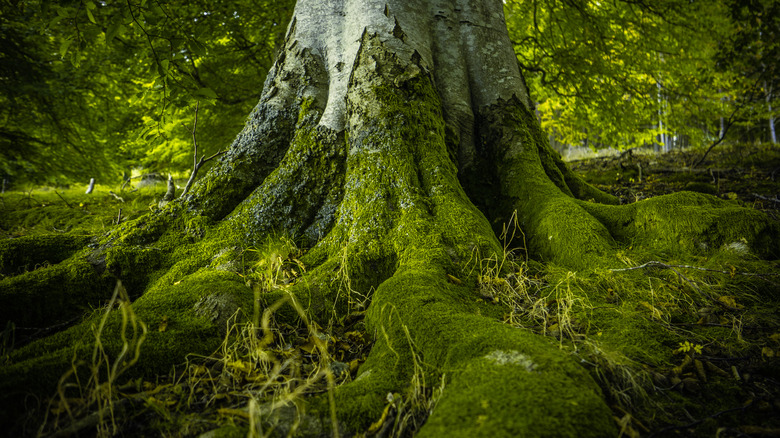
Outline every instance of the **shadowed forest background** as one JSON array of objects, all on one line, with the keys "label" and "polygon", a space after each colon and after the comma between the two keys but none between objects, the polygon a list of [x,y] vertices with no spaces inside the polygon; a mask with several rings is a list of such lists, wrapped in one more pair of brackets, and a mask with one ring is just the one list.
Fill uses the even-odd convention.
[{"label": "shadowed forest background", "polygon": [[[239,160],[227,148],[269,98],[292,47],[294,1],[178,2],[6,1],[0,15],[0,317],[3,331],[0,346],[0,432],[14,436],[382,436],[440,435],[459,429],[456,412],[474,411],[473,421],[486,436],[526,425],[510,416],[494,418],[481,393],[464,391],[475,375],[493,379],[491,370],[453,364],[460,354],[425,339],[460,340],[483,329],[482,323],[465,316],[457,331],[392,323],[396,297],[373,301],[379,288],[424,291],[430,273],[422,268],[419,282],[399,275],[406,256],[371,257],[320,237],[332,225],[293,226],[298,198],[285,210],[285,192],[254,211],[260,231],[238,242],[234,233],[250,224],[232,218],[253,207],[197,216],[192,211],[212,208],[207,196],[246,197],[218,189],[218,176],[186,192],[215,165]],[[550,257],[521,214],[501,214],[484,191],[500,191],[493,180],[464,188],[494,231],[487,242],[456,240],[434,288],[470,291],[454,300],[462,313],[489,318],[524,333],[544,364],[601,395],[593,410],[610,423],[593,431],[625,436],[773,436],[780,433],[780,318],[778,246],[780,155],[774,126],[780,62],[780,2],[775,0],[663,1],[505,0],[506,26],[530,99],[528,138],[555,148],[574,174],[599,190],[577,192],[566,170],[560,171],[588,214],[607,224],[614,210],[587,207],[594,199],[605,204],[663,206],[646,223],[665,222],[649,241],[627,231],[613,231],[609,255],[578,264],[579,255]],[[582,403],[564,380],[528,390],[544,398],[545,413],[587,412],[553,406]],[[307,100],[296,102],[295,142],[327,145],[334,137],[303,128],[323,110]],[[496,365],[514,364],[532,373],[538,365],[524,354],[500,348],[483,356]],[[543,419],[527,428],[532,435],[576,436],[566,420]],[[406,96],[425,96],[426,83],[412,75],[397,86]],[[484,126],[528,122],[521,111],[517,118],[481,115]],[[342,167],[324,165],[327,185],[350,187],[337,176]],[[321,192],[320,184],[301,177],[299,191]],[[678,193],[668,213],[660,196]],[[270,154],[264,166],[286,168]],[[365,383],[372,371],[386,380]],[[361,47],[379,51],[367,37]],[[451,377],[451,368],[473,377]],[[334,149],[322,153],[329,158],[342,156]],[[90,264],[98,274],[79,272]]]}]

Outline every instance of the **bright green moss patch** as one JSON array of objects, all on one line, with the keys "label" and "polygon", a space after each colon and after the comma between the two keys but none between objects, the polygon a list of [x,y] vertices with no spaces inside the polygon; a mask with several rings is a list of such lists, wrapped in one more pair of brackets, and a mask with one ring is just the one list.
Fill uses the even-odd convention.
[{"label": "bright green moss patch", "polygon": [[[496,350],[480,358],[469,361],[461,371],[453,377],[437,406],[435,411],[418,436],[490,437],[501,436],[585,436],[599,437],[612,436],[617,432],[611,421],[607,407],[600,402],[601,395],[594,383],[588,390],[583,390],[580,379],[575,387],[567,380],[577,375],[567,375],[566,367],[561,368],[535,356],[522,356],[522,360],[497,362],[493,357],[498,355],[520,357],[520,352]],[[551,399],[557,401],[553,403],[541,402]]]},{"label": "bright green moss patch", "polygon": [[[440,374],[446,375],[449,388],[445,390],[433,416],[421,432],[435,435],[456,423],[454,430],[463,431],[464,436],[492,436],[499,430],[529,431],[539,434],[553,417],[561,420],[555,426],[555,430],[594,430],[594,436],[601,436],[613,430],[606,406],[602,404],[600,391],[582,368],[546,340],[525,330],[512,328],[473,313],[474,305],[469,302],[469,289],[449,285],[437,275],[415,271],[395,275],[378,290],[374,303],[395,303],[405,307],[386,308],[382,319],[385,330],[400,315],[410,315],[396,322],[408,327],[411,338],[390,334],[400,344],[406,342],[423,352],[419,360]],[[564,403],[546,403],[551,398],[564,399]],[[480,397],[487,401],[488,405],[480,405]],[[495,398],[496,391],[502,392],[503,396]]]},{"label": "bright green moss patch", "polygon": [[[25,235],[56,233],[68,233],[79,235],[102,233],[110,229],[121,215],[122,220],[134,219],[148,212],[150,205],[164,194],[164,189],[144,188],[134,191],[120,191],[119,187],[110,187],[97,184],[93,193],[88,195],[84,193],[86,185],[82,188],[62,189],[45,188],[32,190],[28,192],[5,192],[0,203],[0,237],[4,238]],[[111,195],[110,190],[118,195],[122,201]]]},{"label": "bright green moss patch", "polygon": [[723,247],[730,247],[746,256],[751,253],[766,258],[777,257],[780,252],[778,245],[780,238],[780,226],[761,212],[745,208],[711,196],[692,192],[681,192],[654,198],[623,206],[607,206],[581,202],[582,207],[606,226],[612,235],[625,243],[648,244],[657,250],[690,253],[710,253]]},{"label": "bright green moss patch", "polygon": [[188,354],[205,355],[213,353],[221,343],[229,323],[237,323],[246,321],[252,310],[252,291],[246,286],[241,278],[234,273],[209,269],[203,269],[171,285],[167,285],[164,278],[133,303],[133,308],[139,319],[145,321],[150,329],[141,358],[133,374],[145,376],[167,372],[173,364],[182,363]]}]

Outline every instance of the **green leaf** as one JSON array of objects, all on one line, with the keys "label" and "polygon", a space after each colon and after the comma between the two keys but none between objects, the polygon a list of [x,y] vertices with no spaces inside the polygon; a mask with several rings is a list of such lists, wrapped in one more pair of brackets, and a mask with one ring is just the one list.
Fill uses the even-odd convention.
[{"label": "green leaf", "polygon": [[201,56],[205,56],[207,53],[207,48],[202,44],[198,41],[194,39],[190,40],[190,50],[196,55]]},{"label": "green leaf", "polygon": [[69,48],[73,41],[70,39],[64,39],[60,45],[60,49],[59,50],[61,58],[65,58]]},{"label": "green leaf", "polygon": [[192,104],[192,102],[186,97],[188,96],[178,96],[178,97],[172,100],[172,105],[178,109],[180,109],[189,108]]},{"label": "green leaf", "polygon": [[106,43],[111,43],[115,37],[122,34],[126,29],[124,25],[121,21],[117,20],[110,25],[106,30],[105,35]]},{"label": "green leaf", "polygon": [[152,13],[159,16],[163,16],[164,15],[164,11],[163,10],[159,5],[158,3],[155,3],[149,8]]},{"label": "green leaf", "polygon": [[[97,24],[97,21],[95,21],[95,17],[92,13],[92,9],[95,9],[95,4],[91,2],[87,2],[87,17],[92,23],[93,24]],[[92,7],[89,6],[92,5]]]},{"label": "green leaf", "polygon": [[198,90],[193,94],[197,97],[200,97],[208,99],[217,99],[217,95],[212,89],[208,88],[202,88]]},{"label": "green leaf", "polygon": [[50,28],[57,24],[58,22],[65,18],[67,18],[67,16],[63,15],[57,15],[56,17],[49,21],[48,26],[46,26]]}]

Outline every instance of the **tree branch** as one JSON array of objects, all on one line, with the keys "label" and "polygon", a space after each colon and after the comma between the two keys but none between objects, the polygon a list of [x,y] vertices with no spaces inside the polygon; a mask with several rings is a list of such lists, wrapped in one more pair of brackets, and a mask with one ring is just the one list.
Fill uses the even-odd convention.
[{"label": "tree branch", "polygon": [[223,154],[226,152],[221,150],[214,154],[208,157],[202,156],[198,161],[198,147],[196,135],[199,107],[199,100],[196,105],[194,123],[191,131],[194,149],[193,158],[193,169],[187,182],[180,196],[181,197],[187,194],[198,172],[202,165]]}]

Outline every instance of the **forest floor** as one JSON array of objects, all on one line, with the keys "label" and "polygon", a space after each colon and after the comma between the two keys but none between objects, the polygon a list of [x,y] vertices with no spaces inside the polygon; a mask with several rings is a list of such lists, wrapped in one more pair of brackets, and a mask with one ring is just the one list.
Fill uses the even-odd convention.
[{"label": "forest floor", "polygon": [[[273,342],[258,341],[251,327],[232,326],[224,345],[210,357],[194,357],[167,376],[118,382],[115,389],[96,384],[93,388],[82,388],[83,400],[52,397],[44,424],[38,424],[41,436],[253,436],[262,436],[263,430],[256,420],[274,404],[327,392],[330,388],[352,378],[370,350],[370,340],[363,327],[360,311],[325,328],[312,324],[269,327],[272,322],[264,318],[262,332],[275,332]],[[744,436],[780,436],[780,297],[777,277],[768,277],[763,287],[774,288],[774,300],[731,292],[716,292],[721,307],[694,308],[681,300],[662,303],[659,296],[642,302],[648,317],[670,331],[667,357],[657,360],[639,358],[626,367],[624,361],[595,359],[594,377],[601,384],[611,406],[622,436],[716,436],[722,438]],[[702,152],[675,152],[663,155],[640,155],[629,151],[620,156],[575,161],[568,164],[591,183],[628,203],[682,190],[708,193],[763,212],[780,221],[780,147],[742,145],[715,149],[700,167],[690,168]],[[37,188],[22,192],[7,192],[0,196],[0,250],[4,240],[39,234],[64,233],[87,236],[102,233],[114,224],[143,215],[165,192],[164,184],[135,190],[98,186],[91,196],[78,189]],[[565,319],[559,315],[525,327],[560,341],[561,347],[584,359],[587,341],[602,334],[568,322],[570,344],[563,343]],[[387,425],[391,414],[378,419],[366,436],[408,436],[415,429],[398,427],[405,414],[419,426],[432,406],[394,405],[391,399],[385,412],[395,413],[395,425]],[[12,350],[50,332],[44,328],[25,332],[23,328],[6,327],[0,340],[0,367],[10,360]],[[540,267],[528,267],[528,285],[537,285],[538,300],[552,306],[554,301],[545,285],[557,281]],[[252,361],[259,345],[267,351],[265,368]],[[714,270],[707,275],[735,276],[741,268],[732,267],[730,273]],[[441,389],[433,385],[422,390],[430,400]],[[295,253],[280,265],[295,269]],[[685,271],[689,278],[703,285],[707,281]],[[745,307],[758,308],[757,316],[746,315]],[[685,286],[667,284],[669,294]],[[323,372],[323,356],[328,356],[328,372]],[[0,256],[0,279],[13,273],[3,272]],[[775,274],[780,265],[772,261]],[[166,330],[163,324],[151,330]]]},{"label": "forest floor", "polygon": [[685,190],[711,194],[729,200],[737,201],[740,205],[764,211],[777,219],[780,202],[780,149],[771,145],[732,145],[714,149],[700,165],[692,167],[702,156],[702,151],[675,151],[664,154],[644,154],[628,151],[620,155],[571,161],[569,165],[589,182],[603,190],[619,197],[622,203],[630,203],[647,198]]}]

